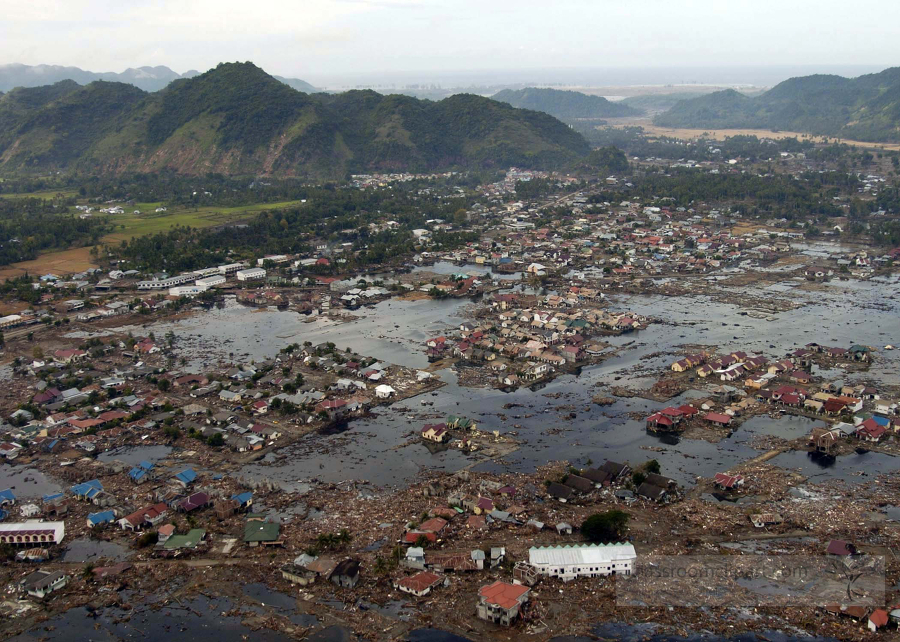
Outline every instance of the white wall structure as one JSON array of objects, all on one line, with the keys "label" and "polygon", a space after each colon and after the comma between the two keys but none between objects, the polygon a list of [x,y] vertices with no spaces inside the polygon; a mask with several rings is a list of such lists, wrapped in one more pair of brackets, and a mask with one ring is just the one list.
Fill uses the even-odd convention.
[{"label": "white wall structure", "polygon": [[612,543],[610,544],[589,544],[565,546],[533,547],[529,550],[529,562],[539,573],[552,577],[558,577],[566,581],[580,577],[592,577],[612,575],[631,575],[636,557],[635,549],[631,543]]}]

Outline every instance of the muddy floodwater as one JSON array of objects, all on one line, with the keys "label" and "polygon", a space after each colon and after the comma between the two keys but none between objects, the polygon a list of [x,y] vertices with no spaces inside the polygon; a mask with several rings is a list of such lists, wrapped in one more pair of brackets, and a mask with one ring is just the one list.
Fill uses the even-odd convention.
[{"label": "muddy floodwater", "polygon": [[[598,407],[590,399],[616,385],[636,389],[647,389],[687,345],[699,344],[780,357],[810,342],[843,346],[866,344],[878,349],[870,372],[848,375],[838,368],[823,374],[849,382],[871,380],[900,385],[900,350],[882,351],[885,344],[900,344],[900,286],[896,278],[875,281],[832,281],[807,290],[802,279],[789,279],[757,288],[766,296],[786,298],[802,306],[755,319],[737,304],[717,302],[706,296],[611,295],[608,306],[650,316],[660,321],[637,333],[607,339],[617,354],[599,365],[584,368],[579,375],[563,375],[539,390],[524,388],[508,394],[494,389],[460,387],[450,369],[434,373],[448,384],[436,392],[375,409],[372,417],[352,421],[343,433],[311,435],[244,468],[243,474],[280,480],[288,485],[311,479],[327,481],[366,480],[378,485],[405,484],[427,469],[454,471],[469,466],[477,470],[529,472],[550,460],[567,460],[578,465],[612,460],[639,462],[652,458],[660,460],[664,473],[687,485],[760,454],[751,444],[754,436],[774,436],[792,440],[807,434],[816,420],[793,417],[757,417],[744,422],[732,436],[717,443],[648,434],[642,422],[629,415],[643,416],[668,405],[698,397],[694,390],[663,404],[639,398],[618,398],[612,406]],[[289,342],[330,342],[385,361],[412,367],[427,367],[423,341],[459,326],[472,302],[463,300],[393,300],[355,311],[358,320],[344,323],[306,317],[290,311],[250,309],[229,300],[224,307],[172,323],[155,324],[152,328],[158,337],[170,330],[177,334],[176,350],[197,370],[221,362],[261,360],[272,357]],[[453,450],[432,453],[415,435],[422,425],[452,413],[477,419],[480,428],[514,434],[522,447],[499,462]],[[900,469],[900,458],[872,453],[841,457],[825,466],[808,458],[805,453],[785,453],[770,462],[817,477],[858,480],[860,468],[870,475]]]},{"label": "muddy floodwater", "polygon": [[233,603],[225,598],[211,598],[200,596],[192,600],[183,600],[181,605],[175,603],[157,608],[143,603],[130,612],[117,609],[105,609],[92,613],[83,608],[72,609],[60,615],[50,618],[33,629],[9,640],[17,642],[56,641],[62,642],[81,641],[112,642],[122,640],[144,640],[151,642],[166,640],[190,640],[194,642],[242,642],[252,638],[256,642],[284,642],[293,639],[287,635],[264,628],[253,631],[241,624],[241,617],[222,614],[233,607]]},{"label": "muddy floodwater", "polygon": [[134,466],[143,461],[147,461],[154,464],[167,458],[173,451],[173,447],[162,445],[141,445],[139,446],[127,446],[116,448],[102,453],[96,458],[100,461],[104,462],[119,461],[128,465]]},{"label": "muddy floodwater", "polygon": [[27,500],[39,499],[44,495],[62,492],[62,486],[40,471],[22,464],[0,462],[0,490],[11,489],[18,500]]}]

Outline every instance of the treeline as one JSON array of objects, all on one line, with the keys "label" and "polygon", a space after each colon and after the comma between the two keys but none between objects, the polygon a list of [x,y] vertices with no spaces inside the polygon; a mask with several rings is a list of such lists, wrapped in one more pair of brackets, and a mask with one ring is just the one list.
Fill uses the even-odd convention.
[{"label": "treeline", "polygon": [[889,156],[896,170],[900,161],[900,152],[881,150],[874,152],[842,144],[817,145],[809,140],[795,138],[763,139],[749,135],[739,135],[728,137],[723,140],[703,139],[692,141],[668,137],[648,137],[642,127],[611,127],[595,128],[589,125],[575,123],[574,127],[579,130],[593,146],[613,146],[625,151],[630,156],[636,156],[643,159],[650,158],[719,162],[737,157],[752,162],[762,162],[779,159],[780,153],[803,154],[811,161],[836,163],[842,161],[847,170],[853,167],[865,168],[873,165],[879,155]]},{"label": "treeline", "polygon": [[[689,207],[702,203],[728,203],[733,209],[749,216],[762,216],[801,220],[809,216],[843,216],[843,210],[834,204],[832,197],[840,193],[855,191],[859,180],[854,176],[836,172],[806,173],[799,180],[787,175],[713,174],[690,169],[672,169],[667,174],[648,173],[634,184],[629,193],[651,201],[662,194],[667,198],[659,204]],[[621,200],[621,192],[605,192],[591,197],[591,202],[599,202]]]},{"label": "treeline", "polygon": [[72,202],[32,198],[0,198],[0,266],[36,258],[40,252],[52,249],[59,249],[96,244],[101,237],[112,230],[112,225],[102,219],[89,218],[83,219],[73,216],[68,207]]},{"label": "treeline", "polygon": [[876,244],[896,247],[900,246],[900,220],[896,219],[879,221],[872,226],[872,234],[873,240]]},{"label": "treeline", "polygon": [[[450,198],[419,194],[419,187],[403,184],[392,190],[359,190],[329,186],[308,188],[306,203],[293,207],[262,212],[249,222],[217,229],[199,230],[178,226],[169,231],[125,241],[112,251],[130,267],[173,272],[197,269],[228,261],[257,257],[264,254],[311,254],[314,240],[345,244],[343,269],[380,263],[412,253],[414,249],[413,229],[425,227],[425,220],[437,218],[452,222],[456,213],[474,203],[473,198],[463,197]],[[436,232],[432,239],[444,247],[455,247],[477,237],[463,233]],[[400,227],[391,231],[378,231],[369,225],[386,218],[396,221]]]}]

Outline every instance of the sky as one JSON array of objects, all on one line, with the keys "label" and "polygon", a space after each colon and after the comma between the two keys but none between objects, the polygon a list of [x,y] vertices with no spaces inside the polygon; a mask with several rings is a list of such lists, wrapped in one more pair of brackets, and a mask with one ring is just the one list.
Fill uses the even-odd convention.
[{"label": "sky", "polygon": [[854,66],[880,68],[900,64],[900,3],[895,0],[872,0],[859,8],[842,0],[253,0],[0,0],[0,63],[72,65],[91,71],[117,71],[143,65],[165,65],[177,71],[205,70],[222,61],[252,61],[270,73],[309,80],[322,86],[382,79],[422,79],[449,77],[450,72],[529,71],[552,77],[554,70],[745,67],[787,66],[842,71]]}]

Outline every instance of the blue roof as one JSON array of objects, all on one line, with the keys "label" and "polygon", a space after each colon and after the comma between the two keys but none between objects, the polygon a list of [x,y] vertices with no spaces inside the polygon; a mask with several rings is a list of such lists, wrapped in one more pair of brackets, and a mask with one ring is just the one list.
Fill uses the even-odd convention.
[{"label": "blue roof", "polygon": [[[91,497],[95,496],[98,492],[102,491],[103,487],[100,481],[95,479],[79,484],[77,484],[71,487],[71,492],[75,495],[83,495]],[[89,494],[92,492],[93,490],[93,494]]]},{"label": "blue roof", "polygon": [[115,514],[113,510],[109,510],[96,513],[92,513],[88,515],[88,520],[93,524],[99,524],[111,522],[115,521]]},{"label": "blue roof", "polygon": [[151,462],[144,460],[144,461],[139,462],[138,467],[143,469],[147,471],[151,470],[154,466]]},{"label": "blue roof", "polygon": [[133,481],[138,481],[144,477],[148,474],[148,470],[141,467],[135,467],[129,472],[129,476]]},{"label": "blue roof", "polygon": [[192,469],[188,468],[174,476],[175,478],[183,483],[187,484],[191,483],[196,480],[197,476],[196,472]]},{"label": "blue roof", "polygon": [[16,499],[11,489],[7,489],[0,492],[0,500],[10,501],[15,503]]},{"label": "blue roof", "polygon": [[890,422],[887,418],[873,415],[871,418],[879,425],[884,427],[888,427],[890,423]]},{"label": "blue roof", "polygon": [[64,493],[61,492],[57,493],[47,494],[42,496],[42,502],[48,502],[64,497]]},{"label": "blue roof", "polygon": [[232,499],[236,500],[243,505],[252,499],[252,492],[247,492],[232,495]]},{"label": "blue roof", "polygon": [[8,512],[2,509],[0,509],[0,521],[2,521],[8,517]]}]

